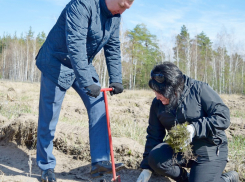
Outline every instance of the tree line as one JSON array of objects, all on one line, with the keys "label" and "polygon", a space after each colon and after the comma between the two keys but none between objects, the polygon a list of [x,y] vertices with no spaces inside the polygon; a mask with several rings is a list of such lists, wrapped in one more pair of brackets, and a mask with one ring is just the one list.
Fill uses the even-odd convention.
[{"label": "tree line", "polygon": [[12,36],[8,34],[4,34],[0,39],[0,56],[1,60],[0,78],[4,79],[8,79],[16,81],[25,81],[36,82],[40,81],[41,76],[40,72],[35,65],[35,58],[38,51],[40,49],[46,38],[45,32],[39,33],[35,38],[34,33],[30,27],[29,31],[25,35],[21,34],[18,38],[16,34]]},{"label": "tree line", "polygon": [[[122,66],[123,84],[126,89],[148,89],[148,81],[150,77],[150,72],[154,65],[159,64],[165,61],[169,61],[173,62],[187,75],[195,79],[206,82],[219,93],[244,93],[244,57],[243,46],[235,42],[235,40],[233,36],[224,32],[217,34],[216,42],[212,43],[207,35],[203,32],[191,37],[186,26],[182,26],[179,34],[175,35],[171,45],[161,40],[155,35],[151,34],[145,24],[137,24],[133,30],[120,30],[121,48]],[[40,82],[40,72],[35,65],[35,56],[47,37],[44,32],[38,33],[36,37],[30,26],[29,30],[24,36],[23,34],[19,37],[15,35],[3,34],[0,38],[0,78],[4,79],[8,79],[16,81],[21,81]],[[108,74],[103,50],[96,55],[93,63],[100,77],[100,82],[103,87],[108,87]]]}]

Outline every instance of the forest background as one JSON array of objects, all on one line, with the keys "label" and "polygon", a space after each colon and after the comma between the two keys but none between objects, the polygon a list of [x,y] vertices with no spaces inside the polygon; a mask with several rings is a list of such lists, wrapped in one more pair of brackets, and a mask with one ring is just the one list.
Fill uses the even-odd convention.
[{"label": "forest background", "polygon": [[[224,31],[217,33],[216,42],[211,42],[210,38],[203,31],[193,37],[191,37],[187,27],[184,24],[180,29],[180,33],[174,36],[173,44],[169,45],[150,32],[145,24],[138,24],[131,30],[124,30],[121,24],[120,38],[121,42],[122,70],[124,88],[132,90],[137,89],[148,89],[148,81],[150,76],[150,72],[154,65],[159,64],[165,61],[169,61],[173,62],[187,75],[195,79],[209,83],[210,86],[220,94],[225,93],[231,94],[238,93],[243,94],[245,89],[244,80],[244,64],[245,54],[243,45],[235,41],[234,36]],[[0,78],[15,81],[21,81],[40,82],[40,72],[35,65],[35,58],[47,35],[43,32],[38,33],[36,37],[31,27],[28,32],[19,36],[15,33],[13,36],[5,32],[0,38]],[[103,87],[108,87],[108,74],[103,50],[96,55],[93,63],[100,77],[100,82]]]}]

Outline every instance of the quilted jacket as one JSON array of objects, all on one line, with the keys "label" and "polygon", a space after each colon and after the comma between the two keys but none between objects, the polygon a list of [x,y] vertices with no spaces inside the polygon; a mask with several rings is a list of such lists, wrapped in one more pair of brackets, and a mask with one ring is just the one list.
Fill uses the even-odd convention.
[{"label": "quilted jacket", "polygon": [[122,83],[121,72],[121,63],[119,33],[120,20],[121,18],[119,14],[113,16],[109,10],[108,10],[104,0],[71,0],[66,6],[59,17],[56,23],[49,33],[45,42],[41,48],[36,58],[36,64],[43,74],[56,83],[65,89],[68,89],[73,83],[76,78],[78,80],[80,87],[85,87],[93,84],[94,82],[99,80],[98,74],[92,64],[92,61],[96,54],[104,47],[105,56],[110,79],[110,83],[115,82]]},{"label": "quilted jacket", "polygon": [[166,112],[163,104],[155,98],[152,103],[150,111],[149,124],[147,130],[147,139],[143,156],[143,160],[141,164],[141,168],[151,169],[148,163],[148,154],[154,147],[163,142],[163,140],[167,133],[166,131],[171,129],[175,124],[175,122],[181,124],[187,121],[195,127],[196,134],[192,142],[194,154],[197,156],[197,162],[208,161],[219,159],[227,159],[228,152],[227,143],[227,138],[224,130],[228,128],[230,124],[230,114],[229,109],[223,102],[217,93],[207,84],[190,78],[184,75],[185,81],[185,85],[176,110],[172,112]]}]

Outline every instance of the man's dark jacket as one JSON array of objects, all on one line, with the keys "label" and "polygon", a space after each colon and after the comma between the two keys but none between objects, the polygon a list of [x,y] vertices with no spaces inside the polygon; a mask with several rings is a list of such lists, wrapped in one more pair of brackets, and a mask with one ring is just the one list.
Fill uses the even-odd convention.
[{"label": "man's dark jacket", "polygon": [[65,7],[57,21],[47,37],[45,42],[39,52],[36,58],[36,65],[41,71],[45,75],[54,82],[67,90],[74,82],[75,78],[78,80],[80,87],[85,87],[94,84],[94,80],[98,82],[99,78],[92,64],[92,61],[96,54],[104,47],[105,56],[110,79],[110,83],[115,82],[122,83],[121,72],[120,44],[119,37],[120,15],[112,15],[110,11],[108,10],[104,0],[71,0],[69,4]]},{"label": "man's dark jacket", "polygon": [[163,139],[166,134],[166,130],[170,130],[174,125],[175,123],[183,123],[187,121],[195,127],[196,133],[191,144],[193,146],[193,150],[197,157],[198,162],[210,161],[218,158],[221,159],[227,159],[228,152],[227,145],[227,138],[224,130],[228,128],[230,124],[230,113],[228,107],[223,102],[217,93],[207,84],[190,78],[184,75],[185,81],[185,85],[180,99],[178,103],[179,105],[176,111],[176,114],[172,114],[175,112],[166,112],[163,103],[155,98],[152,103],[150,111],[149,124],[147,131],[147,139],[143,156],[143,160],[140,168],[152,170],[148,164],[148,154],[155,146],[163,142]]}]

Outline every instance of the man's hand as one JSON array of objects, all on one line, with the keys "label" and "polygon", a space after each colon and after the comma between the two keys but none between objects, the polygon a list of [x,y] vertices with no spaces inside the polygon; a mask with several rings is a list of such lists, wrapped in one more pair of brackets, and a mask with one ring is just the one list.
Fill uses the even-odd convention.
[{"label": "man's hand", "polygon": [[192,124],[188,124],[190,125],[186,125],[188,126],[186,127],[188,132],[189,132],[189,138],[187,142],[186,143],[187,145],[192,142],[192,138],[196,135],[196,132],[194,126]]},{"label": "man's hand", "polygon": [[84,88],[88,91],[85,93],[88,95],[97,98],[95,97],[99,96],[101,88],[101,87],[95,84],[91,84],[93,85],[90,85]]},{"label": "man's hand", "polygon": [[141,173],[136,182],[148,182],[151,176],[152,172],[150,170],[146,169],[144,169]]},{"label": "man's hand", "polygon": [[124,88],[123,89],[123,85],[120,83],[111,83],[109,86],[109,88],[113,88],[113,91],[110,92],[111,95],[122,93]]}]

